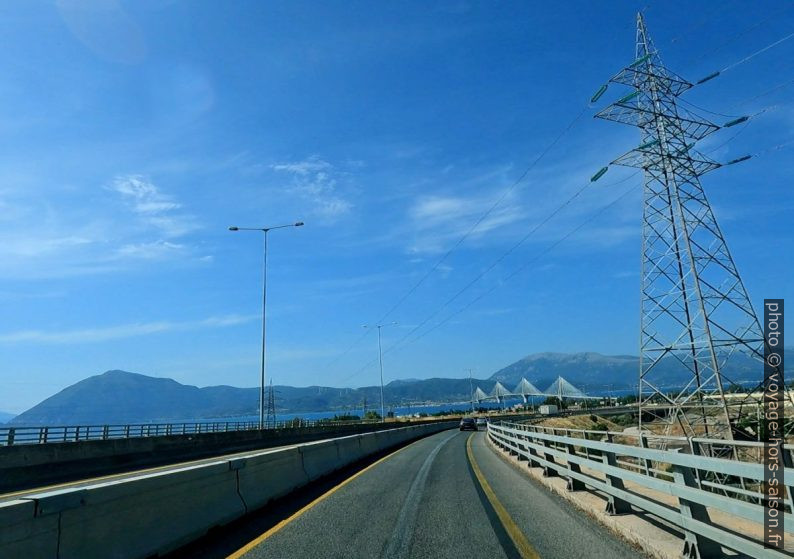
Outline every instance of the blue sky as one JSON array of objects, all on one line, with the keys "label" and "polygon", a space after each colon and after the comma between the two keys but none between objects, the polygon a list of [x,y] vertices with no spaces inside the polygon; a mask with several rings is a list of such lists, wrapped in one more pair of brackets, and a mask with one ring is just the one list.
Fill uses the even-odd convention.
[{"label": "blue sky", "polygon": [[[279,384],[357,386],[377,383],[375,334],[362,338],[362,324],[378,320],[438,261],[572,120],[602,83],[633,59],[635,12],[645,6],[648,26],[667,66],[692,81],[733,63],[793,31],[794,9],[784,4],[670,2],[401,2],[105,2],[19,2],[1,5],[0,114],[0,307],[0,409],[17,413],[86,376],[117,368],[206,385],[255,386],[258,376],[261,237],[227,232],[228,225],[257,226],[304,220],[307,226],[272,233],[269,280],[269,372]],[[615,167],[424,326],[431,327],[486,292],[478,301],[414,343],[408,343],[386,354],[386,379],[462,375],[469,366],[483,377],[529,353],[547,351],[637,354],[640,226],[640,176]],[[432,314],[607,163],[639,142],[636,129],[591,118],[591,107],[467,239],[386,319],[400,324],[382,331],[387,348]],[[764,297],[788,297],[792,287],[792,153],[789,146],[708,175],[702,180],[757,309]],[[701,144],[718,161],[763,151],[792,139],[794,84],[757,96],[791,80],[793,40],[780,44],[684,95],[686,100],[718,113],[742,115],[768,108],[733,139],[734,129],[719,132]],[[548,247],[628,190],[625,196],[549,252]],[[611,87],[603,103],[620,93]]]}]

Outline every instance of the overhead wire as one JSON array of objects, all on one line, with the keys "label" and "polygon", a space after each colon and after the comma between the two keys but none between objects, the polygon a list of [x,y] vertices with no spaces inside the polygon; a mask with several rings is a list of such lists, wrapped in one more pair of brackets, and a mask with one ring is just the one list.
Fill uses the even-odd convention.
[{"label": "overhead wire", "polygon": [[[518,269],[504,277],[498,284],[482,294],[476,297],[462,308],[456,311],[443,320],[411,340],[406,341],[410,336],[437,315],[453,301],[480,279],[496,265],[492,264],[486,271],[481,273],[460,290],[431,315],[424,320],[396,343],[389,347],[384,353],[387,353],[397,348],[400,344],[409,345],[417,341],[447,322],[454,316],[456,316],[469,308],[475,303],[494,291],[505,282],[513,277],[519,272],[527,267],[529,264],[522,265]],[[763,113],[776,108],[776,106],[771,106],[755,113],[746,118],[748,119],[740,129],[724,142],[713,148],[709,149],[706,153],[712,153],[720,149],[732,141],[744,131],[750,123],[749,119],[754,118]],[[541,224],[542,225],[549,221],[555,215],[582,193],[592,183],[587,183],[581,188],[570,198],[547,217]],[[536,228],[518,243],[497,259],[496,263],[500,262],[505,257],[526,240],[526,239],[538,229]],[[623,183],[637,175],[640,171],[639,170],[620,180],[604,186],[608,187]],[[758,153],[761,154],[780,149],[794,142],[794,140],[789,141]],[[610,205],[603,207],[600,212],[605,211]],[[628,194],[627,190],[619,199]],[[583,223],[577,230],[584,226]],[[722,115],[725,116],[736,116],[734,115]],[[546,251],[540,254],[544,254],[548,251]],[[755,158],[758,154],[753,155]],[[617,203],[618,199],[613,202]]]},{"label": "overhead wire", "polygon": [[[528,267],[581,229],[590,222],[630,194],[639,185],[633,185],[617,198],[599,210],[544,250],[540,253],[505,276],[497,283],[486,291],[480,294],[441,321],[403,345],[404,347],[418,341],[433,331],[444,325],[456,316],[464,312],[476,303],[500,288],[505,283]],[[756,153],[751,157],[756,157],[782,149],[787,146],[794,144],[794,139],[785,142]],[[623,183],[639,174],[641,170],[637,170],[623,179],[603,186],[608,187]],[[395,344],[384,350],[384,354],[400,348]],[[705,153],[712,153],[724,145],[724,144],[711,149]],[[737,137],[737,132],[731,139]]]},{"label": "overhead wire", "polygon": [[546,155],[550,150],[554,148],[561,138],[568,133],[587,110],[587,105],[576,116],[532,162],[516,180],[507,188],[501,194],[492,204],[456,242],[400,299],[377,321],[382,322],[404,302],[410,295],[416,291],[433,272],[458,248],[468,239],[471,235],[493,212],[505,199],[526,177],[529,173]]},{"label": "overhead wire", "polygon": [[410,343],[415,343],[427,335],[448,322],[453,318],[467,310],[476,303],[499,288],[502,284],[521,272],[571,237],[577,233],[589,223],[617,204],[635,190],[640,185],[633,185],[611,202],[600,209],[545,249],[507,275],[498,283],[468,302],[465,306],[461,308],[449,315],[443,320],[413,339]]},{"label": "overhead wire", "polygon": [[736,62],[730,64],[719,71],[721,74],[740,65],[745,63],[759,55],[784,42],[794,37],[794,31],[784,37],[749,55]]},{"label": "overhead wire", "polygon": [[704,58],[712,55],[719,51],[726,46],[747,33],[790,10],[794,5],[789,4],[782,9],[769,15],[763,19],[750,26],[728,36],[728,39],[724,41],[719,45],[707,51],[696,57],[691,58],[685,63],[685,67]]},{"label": "overhead wire", "polygon": [[[587,111],[589,106],[585,105],[582,109],[552,141],[538,155],[525,169],[521,175],[505,189],[501,193],[497,199],[478,218],[468,230],[436,261],[432,267],[425,272],[415,284],[406,292],[378,319],[377,323],[381,323],[403,304],[449,257],[452,253],[460,247],[502,203],[518,186],[534,168],[560,141],[575,125]],[[340,354],[329,362],[325,367],[327,369],[347,354],[366,337],[366,332],[358,338]]]},{"label": "overhead wire", "polygon": [[532,228],[531,230],[501,254],[488,266],[480,272],[439,307],[408,332],[403,337],[398,343],[408,338],[421,328],[440,313],[465,292],[479,281],[500,263],[523,244],[542,227],[569,205],[577,198],[590,186],[591,182],[588,183],[576,190],[572,195]]},{"label": "overhead wire", "polygon": [[[502,194],[462,237],[419,279],[383,316],[380,321],[384,320],[393,312],[431,276],[438,268],[480,225],[506,198],[544,156],[548,153],[582,116],[588,107],[586,106],[536,159],[530,165],[519,178],[509,187]],[[480,273],[447,301],[442,306],[412,329],[397,342],[384,351],[385,354],[397,347],[436,316],[470,287],[476,283],[531,236],[538,228],[546,223],[583,192],[589,184],[585,185],[517,243],[505,252],[484,271]],[[699,84],[709,80],[754,58],[789,39],[794,36],[794,32],[731,64],[698,83]],[[687,104],[700,110],[728,118],[736,116],[707,110],[699,107],[693,103],[683,100]],[[748,102],[794,82],[792,79],[746,101]],[[724,146],[743,132],[747,125],[747,123],[728,140],[714,149],[718,149]],[[413,341],[420,339],[447,321],[445,320],[416,337]],[[356,375],[378,360],[373,359],[347,378],[349,379]],[[591,100],[590,106],[601,95],[606,88],[602,89]],[[794,141],[793,140],[772,149],[780,149]],[[770,109],[768,108],[758,112],[755,116]],[[363,337],[352,344],[354,345],[359,342]],[[459,311],[453,314],[458,314],[463,311]],[[744,30],[740,35],[749,30]]]},{"label": "overhead wire", "polygon": [[[451,317],[461,313],[477,301],[495,289],[494,287],[488,292],[477,298],[439,323],[433,326],[411,340],[407,339],[431,320],[476,282],[471,280],[468,284],[418,325],[414,327],[405,335],[396,342],[383,350],[384,356],[402,347],[412,344],[447,322]],[[526,241],[531,235],[580,195],[591,183],[589,182],[580,188],[565,202],[558,207],[527,235],[526,235],[509,250],[504,253],[484,272],[478,275],[478,280],[492,269],[511,252]],[[628,194],[628,192],[600,210],[537,256],[538,258],[574,234],[584,226]],[[375,363],[378,359],[372,359],[351,374],[344,378],[342,382],[349,380],[361,373]],[[618,181],[604,186],[608,187],[623,183],[637,175],[639,170]],[[503,279],[506,280],[512,277],[529,264],[526,264]]]},{"label": "overhead wire", "polygon": [[773,87],[762,92],[750,98],[742,100],[732,105],[731,107],[737,107],[751,102],[756,100],[761,97],[765,96],[790,85],[794,84],[794,79],[790,79]]}]

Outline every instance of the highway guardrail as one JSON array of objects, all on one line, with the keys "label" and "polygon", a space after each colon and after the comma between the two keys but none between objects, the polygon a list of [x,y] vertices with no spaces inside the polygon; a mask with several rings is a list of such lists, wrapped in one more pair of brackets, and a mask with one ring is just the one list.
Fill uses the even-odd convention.
[{"label": "highway guardrail", "polygon": [[[646,434],[556,428],[507,422],[495,422],[488,425],[488,438],[500,448],[528,462],[529,467],[542,467],[544,476],[561,476],[567,479],[568,491],[589,490],[600,492],[607,497],[607,512],[614,514],[631,513],[633,507],[656,517],[680,530],[684,536],[684,557],[695,558],[722,556],[720,545],[751,557],[772,559],[792,556],[763,547],[764,516],[762,487],[764,472],[760,457],[763,443],[699,438],[669,437]],[[792,489],[794,470],[787,466],[784,470],[786,497],[783,525],[786,532],[794,534],[794,503]],[[749,521],[753,529],[736,530],[730,526],[732,519]],[[792,445],[785,445],[787,465],[791,465]],[[734,456],[729,459],[715,456]],[[720,523],[714,520],[720,514]]]}]

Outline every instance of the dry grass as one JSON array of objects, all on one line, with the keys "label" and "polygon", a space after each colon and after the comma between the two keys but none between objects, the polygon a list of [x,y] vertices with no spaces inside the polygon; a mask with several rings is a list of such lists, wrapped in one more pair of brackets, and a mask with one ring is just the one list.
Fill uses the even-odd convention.
[{"label": "dry grass", "polygon": [[624,428],[604,417],[588,414],[579,415],[564,417],[552,417],[542,420],[538,425],[546,427],[591,430],[604,430],[604,426],[608,431],[622,431]]}]

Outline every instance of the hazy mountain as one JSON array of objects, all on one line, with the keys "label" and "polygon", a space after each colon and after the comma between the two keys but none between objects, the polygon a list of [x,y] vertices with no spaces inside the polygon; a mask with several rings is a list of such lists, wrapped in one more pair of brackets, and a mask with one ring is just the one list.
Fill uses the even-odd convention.
[{"label": "hazy mountain", "polygon": [[[11,420],[11,424],[50,425],[147,422],[256,415],[258,408],[258,389],[226,386],[197,387],[181,384],[171,379],[159,378],[116,370],[87,378],[61,391]],[[634,387],[638,372],[638,357],[624,355],[608,356],[589,352],[576,354],[544,353],[530,355],[494,373],[488,380],[474,379],[472,384],[489,394],[498,379],[510,390],[524,377],[541,389],[545,389],[560,375],[587,392],[603,393],[609,384],[614,389]],[[370,386],[354,389],[317,386],[297,387],[276,385],[275,389],[278,412],[303,412],[337,410],[360,410],[365,402],[370,409],[378,407],[380,400],[380,386]],[[470,397],[470,382],[468,378],[432,378],[423,380],[409,379],[394,380],[385,386],[384,393],[387,403],[399,405],[435,402],[466,402]],[[760,378],[761,373],[758,362],[736,355],[725,372],[735,381]],[[663,384],[678,384],[685,378],[676,362],[669,358],[657,367]],[[791,379],[794,362],[788,359],[787,376]]]},{"label": "hazy mountain", "polygon": [[5,423],[9,421],[16,416],[16,414],[5,412],[0,411],[0,424]]},{"label": "hazy mountain", "polygon": [[223,414],[245,413],[256,408],[257,393],[256,389],[243,389],[225,386],[201,388],[181,384],[171,379],[154,377],[117,370],[113,370],[77,382],[14,418],[12,424],[51,424],[124,423],[149,420],[201,417]]},{"label": "hazy mountain", "polygon": [[[558,376],[562,376],[575,385],[597,391],[611,385],[614,388],[633,387],[637,382],[639,363],[638,357],[624,355],[608,356],[591,352],[570,354],[560,353],[541,353],[530,355],[494,373],[489,379],[500,381],[511,390],[524,377],[542,390],[549,386]],[[759,362],[741,353],[735,353],[728,361],[723,373],[736,382],[758,380],[762,379],[763,369]],[[676,358],[670,357],[661,361],[656,367],[654,377],[660,385],[675,385],[689,380],[688,374]],[[787,358],[785,370],[787,374],[794,369],[794,363]],[[787,347],[786,353],[794,358],[793,351]]]}]

